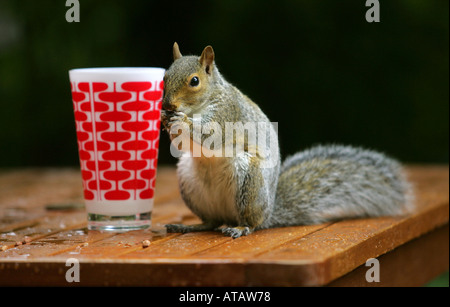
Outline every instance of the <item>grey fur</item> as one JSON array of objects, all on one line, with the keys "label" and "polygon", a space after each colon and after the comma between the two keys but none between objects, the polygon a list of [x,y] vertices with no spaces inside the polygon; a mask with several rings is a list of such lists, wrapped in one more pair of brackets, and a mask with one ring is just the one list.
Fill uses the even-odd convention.
[{"label": "grey fur", "polygon": [[413,202],[412,190],[403,173],[401,165],[395,160],[377,152],[348,146],[334,145],[318,146],[298,153],[286,159],[282,166],[277,189],[276,205],[269,220],[264,223],[261,228],[268,227],[320,223],[339,219],[369,217],[404,214],[412,210]]},{"label": "grey fur", "polygon": [[[403,173],[401,165],[396,161],[378,152],[347,146],[334,145],[314,147],[291,156],[281,165],[277,135],[270,125],[271,136],[275,135],[275,148],[266,141],[266,147],[261,148],[254,144],[246,144],[248,148],[256,146],[256,153],[242,152],[232,157],[202,158],[194,158],[190,152],[184,152],[179,161],[177,172],[181,194],[186,204],[204,223],[197,225],[166,225],[168,232],[186,232],[212,230],[226,224],[221,232],[234,238],[247,234],[256,229],[285,226],[312,224],[348,218],[370,217],[401,214],[412,210],[413,199],[410,186]],[[215,64],[203,81],[203,90],[197,94],[180,94],[186,86],[188,78],[192,73],[201,71],[200,57],[184,56],[177,59],[166,72],[163,102],[164,111],[162,119],[165,126],[177,121],[183,120],[192,124],[191,116],[200,113],[202,117],[202,125],[217,121],[224,131],[225,122],[258,122],[271,123],[258,106],[222,77]]]}]

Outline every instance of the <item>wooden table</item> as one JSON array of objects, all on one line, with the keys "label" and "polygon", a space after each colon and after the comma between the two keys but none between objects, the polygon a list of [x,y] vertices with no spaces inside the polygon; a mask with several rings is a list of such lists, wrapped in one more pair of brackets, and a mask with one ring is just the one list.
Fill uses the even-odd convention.
[{"label": "wooden table", "polygon": [[[421,285],[448,269],[449,259],[448,249],[449,191],[449,167],[445,166],[409,166],[408,172],[416,187],[418,209],[412,216],[350,220],[310,226],[291,227],[263,230],[234,240],[215,232],[180,234],[166,234],[163,225],[167,223],[197,223],[198,219],[185,207],[179,195],[174,167],[162,167],[158,169],[152,229],[122,233],[86,231],[86,215],[82,206],[80,172],[74,169],[36,169],[0,171],[0,285],[54,285],[71,286],[75,285],[203,286],[268,286],[355,285],[368,286],[391,285],[412,286]],[[375,268],[364,265],[369,258],[378,258],[380,282],[366,282],[367,270]],[[79,261],[80,282],[66,282],[66,272],[76,266],[66,262],[70,257]],[[150,246],[143,247],[143,240],[150,240]]]}]

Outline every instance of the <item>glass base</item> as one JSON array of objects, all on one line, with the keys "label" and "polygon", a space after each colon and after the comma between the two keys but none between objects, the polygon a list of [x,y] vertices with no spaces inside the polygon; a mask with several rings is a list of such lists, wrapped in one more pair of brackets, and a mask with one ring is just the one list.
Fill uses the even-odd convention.
[{"label": "glass base", "polygon": [[114,216],[104,215],[98,214],[88,213],[88,229],[91,230],[107,231],[116,232],[123,232],[133,230],[145,229],[151,227],[151,212],[147,212],[134,215],[124,216]]}]

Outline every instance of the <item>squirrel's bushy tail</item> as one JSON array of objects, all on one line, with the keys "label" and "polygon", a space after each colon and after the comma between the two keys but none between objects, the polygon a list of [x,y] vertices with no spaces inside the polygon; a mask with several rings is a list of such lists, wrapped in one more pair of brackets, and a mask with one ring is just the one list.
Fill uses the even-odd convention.
[{"label": "squirrel's bushy tail", "polygon": [[350,218],[370,217],[401,214],[412,210],[413,203],[412,190],[403,173],[401,165],[396,161],[380,153],[369,150],[347,146],[331,145],[333,146],[318,146],[298,153],[286,159],[282,166],[278,183],[275,206],[273,213],[265,226],[270,227],[321,223],[329,221]]}]

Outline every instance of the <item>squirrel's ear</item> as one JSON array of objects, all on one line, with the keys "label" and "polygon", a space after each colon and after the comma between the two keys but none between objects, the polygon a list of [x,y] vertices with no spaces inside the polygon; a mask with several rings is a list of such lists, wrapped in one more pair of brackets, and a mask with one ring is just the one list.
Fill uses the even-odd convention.
[{"label": "squirrel's ear", "polygon": [[204,68],[207,74],[210,74],[212,71],[214,59],[214,52],[212,47],[211,46],[207,46],[203,51],[200,57],[200,60],[199,60],[201,64]]},{"label": "squirrel's ear", "polygon": [[173,46],[173,57],[174,61],[182,57],[182,53],[181,55],[178,44],[175,42]]}]

